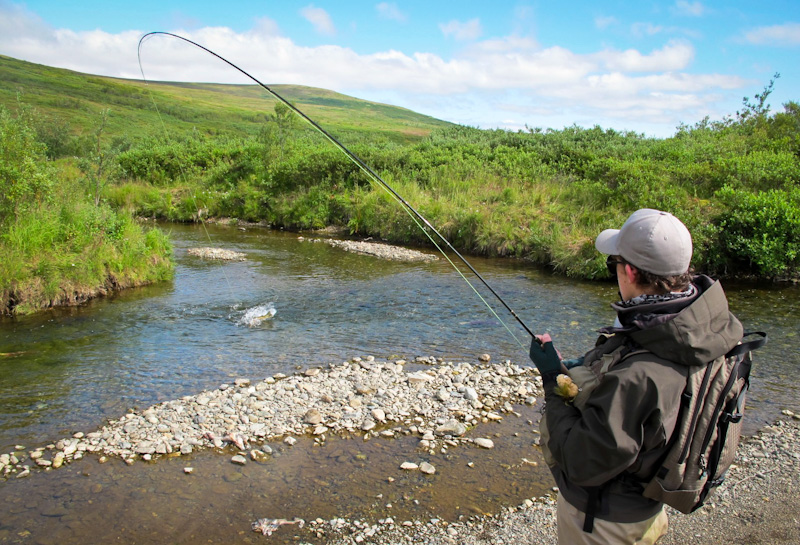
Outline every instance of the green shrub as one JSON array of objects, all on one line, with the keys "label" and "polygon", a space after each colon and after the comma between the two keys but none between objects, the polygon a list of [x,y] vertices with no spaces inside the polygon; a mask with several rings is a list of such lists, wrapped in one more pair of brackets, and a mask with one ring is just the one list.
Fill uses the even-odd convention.
[{"label": "green shrub", "polygon": [[717,225],[720,245],[719,254],[715,256],[716,265],[728,268],[725,272],[735,274],[752,274],[769,278],[778,278],[797,275],[800,265],[800,188],[795,187],[785,190],[772,190],[762,193],[758,193],[726,187],[717,192],[717,196],[728,208],[714,220]]},{"label": "green shrub", "polygon": [[47,164],[44,145],[37,141],[35,132],[31,126],[31,112],[23,108],[16,116],[0,105],[0,225],[11,215],[19,215],[41,203],[51,200],[53,186],[52,171]]}]

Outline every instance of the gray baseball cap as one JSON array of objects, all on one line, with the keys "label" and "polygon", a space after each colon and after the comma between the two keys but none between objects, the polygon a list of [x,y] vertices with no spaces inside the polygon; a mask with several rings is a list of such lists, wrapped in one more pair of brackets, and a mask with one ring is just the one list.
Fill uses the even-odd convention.
[{"label": "gray baseball cap", "polygon": [[623,225],[621,229],[607,229],[599,234],[595,243],[597,250],[604,254],[621,256],[624,260],[639,269],[661,276],[679,275],[687,272],[691,261],[693,250],[691,234],[682,222],[670,213],[651,209],[640,209],[633,213]]}]

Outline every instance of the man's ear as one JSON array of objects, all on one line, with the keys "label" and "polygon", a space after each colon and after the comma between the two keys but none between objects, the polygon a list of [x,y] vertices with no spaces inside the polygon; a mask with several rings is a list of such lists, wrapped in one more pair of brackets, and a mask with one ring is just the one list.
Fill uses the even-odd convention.
[{"label": "man's ear", "polygon": [[627,263],[624,266],[626,277],[630,284],[635,285],[637,284],[638,276],[638,269],[631,265]]}]

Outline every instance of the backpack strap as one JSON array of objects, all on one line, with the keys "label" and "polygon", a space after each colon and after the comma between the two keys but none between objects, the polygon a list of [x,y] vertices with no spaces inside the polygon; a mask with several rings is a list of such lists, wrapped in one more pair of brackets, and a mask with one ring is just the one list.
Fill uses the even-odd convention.
[{"label": "backpack strap", "polygon": [[744,332],[742,339],[752,335],[759,335],[761,338],[741,343],[737,345],[726,354],[726,357],[731,357],[744,355],[746,353],[760,348],[766,344],[768,340],[768,335],[764,332]]},{"label": "backpack strap", "polygon": [[[767,334],[763,332],[745,332],[742,338],[752,335],[759,335],[760,338],[739,344],[727,354],[725,358],[735,358],[734,367],[725,390],[729,390],[732,384],[740,379],[744,379],[744,386],[737,396],[729,401],[723,409],[722,413],[716,421],[718,430],[717,439],[709,456],[709,466],[704,469],[709,476],[700,495],[699,500],[693,511],[697,509],[703,505],[707,496],[712,489],[722,484],[725,479],[725,473],[714,479],[720,459],[722,450],[725,444],[730,423],[739,423],[743,415],[745,394],[749,388],[749,376],[752,363],[749,353],[753,350],[760,348],[765,345],[768,340]],[[704,451],[713,429],[709,428],[709,432],[702,446]]]},{"label": "backpack strap", "polygon": [[[593,533],[594,521],[597,514],[601,512],[602,497],[611,481],[609,481],[599,486],[584,487],[584,489],[588,495],[584,521],[582,530],[587,533]],[[603,511],[607,513],[607,508]]]}]

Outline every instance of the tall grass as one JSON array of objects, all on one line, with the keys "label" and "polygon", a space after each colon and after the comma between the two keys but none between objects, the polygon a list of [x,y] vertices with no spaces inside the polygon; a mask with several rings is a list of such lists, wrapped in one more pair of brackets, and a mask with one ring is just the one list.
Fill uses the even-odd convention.
[{"label": "tall grass", "polygon": [[6,153],[0,154],[0,186],[3,190],[3,204],[0,215],[0,314],[23,314],[56,305],[77,303],[111,290],[164,280],[172,275],[171,247],[165,235],[156,229],[146,230],[136,223],[129,212],[113,209],[106,204],[95,205],[85,186],[68,164],[59,170],[46,160],[42,147],[38,145],[30,125],[31,114],[23,109],[17,117],[0,106],[0,146]]}]

